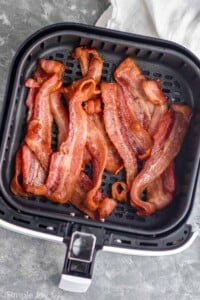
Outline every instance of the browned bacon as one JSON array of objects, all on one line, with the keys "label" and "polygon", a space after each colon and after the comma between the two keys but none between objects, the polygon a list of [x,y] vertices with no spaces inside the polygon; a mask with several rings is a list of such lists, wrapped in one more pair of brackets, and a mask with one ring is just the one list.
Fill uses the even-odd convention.
[{"label": "browned bacon", "polygon": [[102,114],[94,114],[92,117],[93,120],[96,126],[101,133],[104,140],[104,144],[106,145],[108,153],[107,158],[106,164],[105,166],[105,170],[111,173],[116,174],[122,169],[123,165],[123,163],[118,153],[113,144],[109,138],[107,133],[105,127]]},{"label": "browned bacon", "polygon": [[85,112],[82,107],[82,103],[91,97],[94,91],[96,85],[93,79],[83,79],[80,83],[73,95],[70,99],[68,104],[69,106],[69,131],[68,138],[60,145],[59,152],[52,153],[49,169],[48,176],[46,181],[47,193],[47,197],[53,201],[62,203],[67,202],[71,198],[80,174],[82,165],[84,150],[87,138],[87,116]]},{"label": "browned bacon", "polygon": [[107,158],[107,148],[104,142],[104,140],[101,134],[93,121],[88,117],[88,128],[87,141],[86,146],[91,156],[92,160],[92,177],[93,187],[88,193],[86,196],[85,200],[85,204],[91,211],[95,211],[98,208],[99,204],[99,199],[96,199],[96,195],[101,185],[103,172],[106,164]]},{"label": "browned bacon", "polygon": [[16,186],[20,187],[19,180],[19,176],[21,176],[22,186],[24,193],[43,194],[45,193],[44,181],[46,177],[46,173],[49,163],[49,158],[51,154],[51,137],[52,115],[50,109],[49,98],[51,93],[59,88],[62,83],[60,78],[62,73],[65,68],[61,63],[50,60],[41,59],[35,72],[34,71],[33,78],[26,79],[25,84],[29,89],[26,101],[26,104],[28,108],[27,123],[27,130],[24,141],[25,141],[16,157],[16,163],[18,167],[11,184],[11,190],[16,189]]},{"label": "browned bacon", "polygon": [[30,150],[26,144],[25,143],[22,147],[22,172],[23,184],[23,188],[27,193],[36,194],[44,194],[45,190],[45,187],[43,186],[46,176],[46,172],[42,167],[40,163],[35,156],[35,154]]},{"label": "browned bacon", "polygon": [[135,149],[135,153],[139,159],[143,160],[143,159],[147,158],[150,154],[152,146],[152,139],[150,135],[147,130],[146,130],[141,126],[139,121],[133,118],[127,104],[127,100],[122,88],[118,85],[118,97],[119,109],[121,113],[121,118],[124,125],[126,128],[128,136],[129,134],[129,139],[131,143],[133,148]]},{"label": "browned bacon", "polygon": [[167,100],[165,96],[162,92],[160,88],[160,84],[158,81],[148,80],[144,80],[142,84],[145,93],[149,101],[154,104],[154,109],[149,126],[148,131],[152,137],[154,135],[165,113],[167,112],[168,108]]},{"label": "browned bacon", "polygon": [[101,112],[102,112],[102,106],[101,108],[102,103],[100,98],[97,98],[89,100],[84,104],[84,108],[86,112],[90,115],[91,114],[97,114]]},{"label": "browned bacon", "polygon": [[10,187],[12,192],[16,195],[23,196],[27,196],[28,194],[29,193],[25,192],[20,181],[20,177],[22,177],[22,147],[20,147],[16,154],[15,161],[15,172],[13,177],[11,181]]},{"label": "browned bacon", "polygon": [[[50,95],[60,88],[62,84],[61,76],[65,68],[62,63],[55,61],[51,60],[39,59],[39,66],[34,75],[34,79],[39,86],[36,94],[34,100],[31,117],[29,115],[29,119],[27,127],[27,132],[25,137],[25,141],[29,148],[35,155],[40,162],[43,168],[46,170],[48,169],[50,156],[52,152],[51,149],[51,141],[52,119],[52,115],[50,107]],[[30,86],[30,81],[25,84]],[[27,102],[30,108],[30,101]]]},{"label": "browned bacon", "polygon": [[128,193],[128,189],[126,183],[122,181],[118,181],[112,184],[112,197],[118,201],[122,202],[126,202],[127,200]]},{"label": "browned bacon", "polygon": [[[150,204],[148,202],[144,202],[139,198],[141,193],[151,184],[158,179],[161,174],[165,171],[179,151],[181,146],[188,127],[191,116],[191,109],[186,106],[172,105],[169,111],[165,115],[162,120],[158,129],[154,136],[154,146],[153,146],[150,158],[145,162],[142,169],[133,182],[131,189],[131,204],[137,209],[139,214],[147,215],[152,212],[149,208]],[[161,181],[161,177],[159,180]]]},{"label": "browned bacon", "polygon": [[102,83],[101,85],[102,95],[102,99],[104,103],[104,117],[105,127],[109,137],[112,142],[117,150],[123,161],[126,172],[126,179],[128,188],[130,188],[133,180],[137,172],[137,163],[135,155],[135,152],[130,145],[129,139],[126,128],[123,126],[123,122],[120,118],[119,110],[118,97],[118,85],[115,83]]},{"label": "browned bacon", "polygon": [[93,78],[97,84],[99,82],[101,78],[102,70],[103,66],[103,62],[98,53],[95,49],[90,49],[86,47],[78,47],[73,51],[72,56],[74,58],[79,59],[82,74],[84,77]]},{"label": "browned bacon", "polygon": [[61,101],[61,92],[59,91],[57,91],[50,95],[50,107],[53,118],[56,124],[58,129],[57,140],[57,150],[58,150],[60,146],[67,138],[69,130],[69,118],[68,113],[65,108]]},{"label": "browned bacon", "polygon": [[74,206],[83,212],[88,216],[93,219],[102,219],[106,217],[111,214],[114,209],[115,209],[117,204],[115,200],[107,197],[99,192],[98,191],[99,204],[97,210],[93,211],[92,211],[85,206],[85,198],[88,192],[93,188],[93,184],[91,179],[83,172],[82,171],[78,180],[76,188],[72,197],[70,201]]},{"label": "browned bacon", "polygon": [[151,116],[153,111],[153,106],[148,100],[145,94],[142,85],[142,81],[146,80],[144,76],[132,58],[126,58],[117,68],[114,73],[114,78],[119,84],[122,88],[126,96],[126,101],[131,114],[133,119],[139,121],[141,125],[144,129],[148,129],[151,120]]}]

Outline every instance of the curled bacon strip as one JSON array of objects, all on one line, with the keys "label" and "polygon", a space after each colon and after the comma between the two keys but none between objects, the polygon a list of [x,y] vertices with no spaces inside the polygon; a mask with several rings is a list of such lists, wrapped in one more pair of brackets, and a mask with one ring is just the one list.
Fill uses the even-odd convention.
[{"label": "curled bacon strip", "polygon": [[49,169],[48,176],[46,181],[47,195],[46,195],[50,200],[62,203],[64,203],[70,200],[78,180],[82,165],[84,150],[86,144],[87,136],[87,116],[85,112],[82,107],[82,103],[91,97],[94,91],[96,85],[93,79],[84,79],[79,82],[79,86],[74,93],[74,94],[69,101],[69,117],[70,121],[69,126],[69,131],[68,138],[60,146],[59,152],[52,153]]},{"label": "curled bacon strip", "polygon": [[103,194],[98,191],[101,185],[103,173],[107,162],[107,158],[108,152],[104,139],[101,133],[95,125],[92,119],[88,118],[88,132],[86,146],[87,150],[91,157],[92,167],[92,179],[91,183],[90,188],[86,194],[84,200],[82,204],[85,208],[90,210],[90,212],[96,212],[96,213],[100,219],[107,217],[113,210],[116,206],[116,202],[114,199],[107,197]]},{"label": "curled bacon strip", "polygon": [[60,88],[62,84],[61,77],[64,67],[61,63],[55,61],[42,59],[39,61],[39,65],[47,75],[48,73],[50,77],[43,82],[41,79],[46,78],[45,75],[41,76],[40,81],[41,85],[35,97],[32,111],[32,115],[28,123],[26,135],[24,139],[29,148],[36,156],[45,170],[48,170],[50,156],[52,152],[51,149],[51,137],[52,121],[53,121],[51,112],[49,99],[51,94]]},{"label": "curled bacon strip", "polygon": [[128,188],[130,188],[133,180],[137,172],[137,161],[135,156],[135,152],[130,145],[129,139],[127,135],[127,130],[124,128],[123,123],[120,118],[119,112],[118,97],[118,85],[115,83],[102,83],[101,86],[102,93],[102,97],[104,104],[104,117],[105,127],[110,139],[114,145],[122,159],[126,170],[126,180]]},{"label": "curled bacon strip", "polygon": [[33,152],[30,150],[26,144],[25,143],[22,147],[22,171],[23,185],[23,189],[28,193],[37,195],[38,194],[44,194],[45,192],[44,182],[46,177],[46,172],[43,168]]},{"label": "curled bacon strip", "polygon": [[[191,116],[191,110],[189,107],[185,106],[172,105],[169,111],[165,115],[154,137],[154,146],[153,146],[150,158],[145,162],[143,167],[140,173],[138,174],[133,182],[131,189],[131,203],[138,211],[139,215],[148,215],[155,211],[157,207],[155,203],[150,200],[151,202],[147,201],[147,202],[142,201],[139,197],[142,191],[144,191],[149,185],[153,183],[156,185],[159,182],[155,182],[159,177],[167,168],[179,151],[181,146],[188,127]],[[161,182],[161,179],[158,180]]]},{"label": "curled bacon strip", "polygon": [[[37,68],[33,75],[33,77],[25,81],[25,85],[30,88],[26,100],[26,105],[28,108],[27,120],[28,124],[25,139],[26,144],[23,144],[16,156],[16,166],[14,178],[11,182],[11,190],[16,194],[22,194],[33,193],[37,194],[44,193],[44,188],[42,187],[46,174],[44,170],[48,168],[48,160],[51,153],[51,129],[52,117],[49,108],[49,94],[61,85],[60,77],[63,67],[61,63],[42,59],[40,60]],[[54,67],[56,71],[59,69],[59,76],[55,74],[51,76],[46,71],[50,65],[52,72]],[[21,175],[21,184],[19,181]]]},{"label": "curled bacon strip", "polygon": [[97,99],[92,99],[87,101],[84,105],[84,107],[85,111],[89,114],[97,114],[101,112],[102,112],[102,103],[100,98],[95,98]]},{"label": "curled bacon strip", "polygon": [[149,80],[145,80],[142,84],[144,91],[149,101],[155,105],[154,108],[153,114],[149,125],[148,131],[152,137],[154,135],[165,113],[167,112],[168,108],[167,100],[160,88],[160,85],[158,81]]},{"label": "curled bacon strip", "polygon": [[107,157],[106,165],[105,166],[105,170],[111,173],[116,174],[122,169],[123,165],[123,163],[117,151],[109,138],[107,133],[105,127],[103,120],[103,115],[101,114],[95,114],[91,117],[94,122],[96,126],[101,133],[104,140],[104,144],[106,145],[108,154]]},{"label": "curled bacon strip", "polygon": [[122,182],[123,181],[119,181],[112,184],[112,197],[118,201],[122,202],[126,202],[127,201],[127,197],[128,189],[126,183]]},{"label": "curled bacon strip", "polygon": [[[82,211],[87,215],[93,219],[105,218],[109,215],[116,206],[116,202],[113,200],[100,193],[98,190],[101,179],[103,169],[105,164],[106,150],[102,138],[100,134],[95,126],[92,121],[87,118],[89,123],[89,130],[91,130],[87,137],[88,150],[84,152],[84,161],[88,161],[92,160],[94,165],[93,174],[93,181],[83,172],[81,172],[79,178],[72,196],[70,202],[76,207]],[[69,118],[67,113],[61,101],[60,96],[60,92],[57,92],[51,95],[50,101],[54,119],[57,125],[58,131],[58,150],[62,142],[66,140],[68,136],[69,124]],[[88,209],[85,203],[85,199],[89,200],[90,205],[90,201],[95,204],[98,204],[95,211]],[[95,200],[98,199],[98,202],[95,203]],[[94,200],[93,197],[96,196]],[[91,155],[89,152],[90,149]]]},{"label": "curled bacon strip", "polygon": [[97,209],[99,205],[99,200],[95,198],[96,195],[101,185],[102,179],[102,177],[106,163],[107,159],[107,149],[104,143],[104,140],[101,134],[93,121],[88,118],[88,131],[87,142],[86,146],[91,156],[92,160],[92,180],[94,185],[92,189],[90,190],[86,196],[85,201],[85,205],[92,211],[93,211]]},{"label": "curled bacon strip", "polygon": [[70,201],[75,207],[82,211],[88,216],[93,219],[102,219],[106,217],[111,214],[114,209],[115,209],[117,204],[115,200],[107,197],[99,192],[98,193],[98,198],[100,199],[98,207],[98,209],[94,211],[92,211],[85,206],[85,202],[84,200],[88,192],[93,188],[93,184],[90,178],[83,172],[81,172],[80,177],[79,177],[75,191]]},{"label": "curled bacon strip", "polygon": [[140,122],[141,126],[145,129],[148,129],[151,120],[151,116],[153,111],[153,106],[151,102],[149,102],[143,89],[142,84],[144,80],[146,80],[144,76],[141,71],[135,63],[133,59],[127,57],[117,68],[114,73],[114,77],[121,87],[126,95],[127,104],[133,119],[135,119]]},{"label": "curled bacon strip", "polygon": [[50,107],[53,118],[56,124],[58,129],[57,142],[57,150],[59,150],[60,145],[67,139],[69,130],[69,117],[67,112],[61,101],[61,92],[59,91],[57,91],[50,95]]},{"label": "curled bacon strip", "polygon": [[13,177],[11,181],[10,187],[12,192],[16,195],[23,196],[27,196],[28,194],[29,193],[25,192],[21,185],[19,181],[19,179],[22,175],[22,148],[20,147],[21,148],[17,151],[15,159],[15,172]]},{"label": "curled bacon strip", "polygon": [[72,53],[72,57],[76,59],[79,59],[82,75],[85,77],[92,78],[94,79],[96,83],[100,83],[99,82],[101,78],[102,70],[103,66],[103,62],[98,53],[95,49],[91,49],[84,47],[77,47]]},{"label": "curled bacon strip", "polygon": [[135,153],[141,161],[147,158],[150,154],[152,146],[152,139],[150,135],[147,130],[144,129],[137,120],[133,118],[127,104],[126,98],[126,94],[124,93],[122,88],[118,87],[119,109],[121,113],[121,116],[123,123],[126,128],[127,134],[129,135],[129,139],[133,148],[135,149]]}]

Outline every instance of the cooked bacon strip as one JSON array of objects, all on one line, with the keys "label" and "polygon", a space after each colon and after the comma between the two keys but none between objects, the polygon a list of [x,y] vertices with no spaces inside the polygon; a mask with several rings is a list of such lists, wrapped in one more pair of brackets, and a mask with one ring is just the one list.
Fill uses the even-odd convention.
[{"label": "cooked bacon strip", "polygon": [[165,192],[168,192],[173,193],[175,189],[175,177],[174,168],[174,164],[173,161],[163,173],[161,176],[162,177],[163,187]]},{"label": "cooked bacon strip", "polygon": [[60,79],[62,75],[66,68],[61,62],[53,60],[50,60],[44,59],[43,58],[39,60],[39,65],[45,73],[50,74],[57,74]]},{"label": "cooked bacon strip", "polygon": [[98,83],[100,82],[103,66],[103,62],[98,53],[95,49],[91,49],[84,47],[78,47],[73,51],[72,56],[74,58],[79,60],[82,74],[84,77],[93,78],[97,84]]},{"label": "cooked bacon strip", "polygon": [[97,210],[95,211],[91,211],[86,207],[84,202],[86,195],[93,186],[93,184],[90,178],[83,172],[82,171],[77,182],[77,184],[74,192],[70,200],[70,201],[73,205],[92,219],[97,219],[99,218]]},{"label": "cooked bacon strip", "polygon": [[52,150],[51,149],[51,136],[52,120],[52,116],[50,108],[49,101],[50,94],[57,90],[61,86],[61,82],[59,79],[57,74],[55,74],[44,82],[40,88],[35,98],[35,100],[32,117],[30,121],[28,122],[27,133],[25,137],[25,141],[31,150],[36,156],[45,170],[47,170],[49,165],[49,161]]},{"label": "cooked bacon strip", "polygon": [[43,194],[45,190],[45,187],[43,186],[46,176],[46,172],[42,167],[40,163],[35,156],[35,154],[30,150],[26,144],[22,146],[22,169],[23,185],[23,189],[27,192],[33,194]]},{"label": "cooked bacon strip", "polygon": [[157,81],[149,80],[145,80],[144,82],[143,80],[142,86],[146,95],[147,96],[149,101],[153,103],[155,105],[154,110],[150,123],[148,130],[149,133],[153,136],[155,133],[165,113],[167,112],[168,108],[167,100],[160,88],[160,83]]},{"label": "cooked bacon strip", "polygon": [[140,215],[149,215],[152,211],[152,207],[150,211],[150,203],[142,201],[139,197],[142,192],[151,184],[158,179],[160,175],[164,172],[173,160],[179,151],[181,147],[183,140],[187,130],[191,116],[191,109],[186,106],[172,105],[169,111],[165,115],[154,137],[154,146],[153,146],[150,158],[145,162],[143,167],[140,173],[138,174],[133,182],[131,189],[131,202],[132,206],[136,207]]},{"label": "cooked bacon strip", "polygon": [[[37,185],[42,182],[44,171],[37,159],[30,149],[24,143],[18,151],[16,155],[15,162],[15,174],[11,182],[11,189],[15,194],[22,195],[27,195],[31,192],[31,188],[36,184]],[[34,111],[35,99],[37,93],[40,86],[47,78],[47,74],[42,69],[40,65],[38,65],[36,70],[33,75],[33,78],[30,78],[25,81],[25,86],[29,87],[28,94],[26,100],[26,105],[28,109],[27,118],[27,123],[32,119]],[[19,178],[21,175],[21,185],[19,182]],[[23,184],[23,189],[22,187]]]},{"label": "cooked bacon strip", "polygon": [[[51,147],[52,114],[51,113],[49,99],[50,95],[60,88],[62,84],[61,76],[65,68],[61,63],[56,61],[51,60],[39,59],[39,67],[36,74],[34,74],[35,80],[38,84],[41,84],[37,93],[34,100],[34,105],[32,109],[32,113],[31,118],[29,116],[29,120],[27,128],[27,133],[25,137],[25,141],[29,148],[34,153],[44,169],[46,170],[48,169],[50,156],[52,152]],[[25,83],[30,86],[30,80]],[[47,74],[50,74],[48,79]],[[38,74],[38,77],[35,75]]]},{"label": "cooked bacon strip", "polygon": [[88,100],[84,105],[84,107],[85,111],[89,114],[95,114],[95,113],[97,114],[101,112],[102,112],[102,106],[101,108],[102,103],[100,98],[96,98],[94,99]]},{"label": "cooked bacon strip", "polygon": [[162,209],[168,205],[169,205],[173,198],[173,194],[175,189],[175,178],[173,164],[172,162],[163,173],[163,174],[153,181],[147,188],[147,196],[145,210],[141,210],[141,206],[135,208],[138,208],[137,214],[140,216],[147,216],[153,213],[158,210]]},{"label": "cooked bacon strip", "polygon": [[15,159],[15,172],[13,177],[11,181],[10,187],[12,192],[16,195],[23,196],[27,196],[28,194],[23,188],[20,182],[20,178],[22,175],[22,147],[19,147],[21,148],[17,151]]},{"label": "cooked bacon strip", "polygon": [[123,124],[120,118],[119,112],[118,95],[118,85],[115,83],[102,83],[101,85],[102,95],[102,99],[104,103],[104,117],[105,127],[109,137],[112,142],[117,150],[123,161],[126,172],[126,180],[128,188],[130,188],[134,178],[137,172],[137,163],[135,153],[130,145],[130,143],[127,134],[127,130],[123,126]]},{"label": "cooked bacon strip", "polygon": [[69,126],[69,132],[68,137],[65,142],[61,144],[59,151],[52,154],[50,163],[48,176],[46,182],[47,192],[47,196],[50,200],[58,202],[63,203],[67,202],[71,198],[80,174],[82,165],[84,149],[86,143],[87,135],[87,116],[85,112],[82,107],[82,103],[91,97],[94,91],[96,85],[93,79],[88,79],[86,80],[82,80],[79,85],[71,99],[69,101],[69,117],[70,121]]},{"label": "cooked bacon strip", "polygon": [[115,199],[110,198],[106,197],[100,201],[98,209],[99,218],[102,219],[103,219],[109,216],[113,211],[116,207],[117,205],[117,201],[116,203]]},{"label": "cooked bacon strip", "polygon": [[119,85],[118,89],[119,107],[119,108],[124,125],[129,133],[129,140],[132,141],[132,146],[135,150],[136,154],[140,160],[143,160],[147,158],[150,154],[152,146],[152,139],[150,135],[147,130],[146,130],[141,126],[139,121],[133,118],[127,104],[126,94],[124,94],[123,90]]},{"label": "cooked bacon strip", "polygon": [[173,194],[169,192],[165,192],[163,188],[163,186],[162,177],[159,177],[153,181],[148,187],[147,189],[147,193],[148,201],[142,203],[145,203],[145,206],[143,208],[140,204],[137,208],[137,206],[135,206],[137,210],[137,215],[140,216],[147,216],[153,213],[157,210],[159,210],[167,206],[172,200]]},{"label": "cooked bacon strip", "polygon": [[57,91],[50,95],[50,107],[52,115],[54,120],[57,125],[58,129],[57,142],[57,149],[59,149],[60,145],[65,141],[68,135],[69,129],[69,118],[68,113],[65,108],[61,101],[61,92],[59,91]]},{"label": "cooked bacon strip", "polygon": [[113,199],[114,199],[120,202],[126,202],[127,200],[128,189],[126,183],[121,181],[118,181],[112,184],[112,195]]},{"label": "cooked bacon strip", "polygon": [[111,214],[114,209],[115,209],[117,204],[115,200],[107,197],[99,192],[98,193],[98,198],[100,199],[98,209],[95,211],[90,211],[85,205],[84,200],[86,196],[87,193],[93,188],[93,184],[91,179],[83,172],[81,172],[80,177],[79,177],[75,191],[70,201],[74,206],[83,212],[88,216],[93,219],[102,219],[106,217]]},{"label": "cooked bacon strip", "polygon": [[35,98],[39,88],[49,77],[49,75],[43,70],[39,64],[38,65],[34,73],[33,74],[33,78],[29,78],[25,80],[24,85],[29,88],[28,94],[26,100],[26,105],[28,109],[27,118],[27,123],[31,119],[34,111],[34,108]]},{"label": "cooked bacon strip", "polygon": [[85,201],[85,206],[89,208],[91,211],[95,211],[98,207],[99,205],[99,201],[100,200],[96,199],[96,195],[101,185],[102,177],[105,167],[107,160],[107,148],[104,142],[104,140],[100,132],[93,121],[88,117],[88,128],[87,141],[86,146],[91,156],[92,160],[92,181],[94,186],[93,187],[88,193],[86,196]]},{"label": "cooked bacon strip", "polygon": [[[108,216],[116,206],[116,202],[109,198],[99,192],[97,186],[95,188],[93,181],[83,172],[81,172],[74,192],[70,200],[71,203],[77,208],[82,211],[91,218],[94,219],[104,218]],[[55,92],[57,93],[52,94],[50,99],[51,107],[53,113],[54,119],[57,125],[58,129],[58,135],[63,138],[58,138],[58,149],[63,141],[67,140],[68,134],[69,118],[67,113],[63,105],[62,105],[59,92]],[[96,197],[99,201],[97,210],[93,212],[88,209],[85,204],[85,200],[89,191],[93,190],[94,194],[94,187],[96,191]],[[92,158],[88,150],[84,147],[84,163],[89,162]],[[98,151],[97,154],[97,161],[103,159],[102,154],[105,154],[103,150],[101,154],[100,152],[100,157],[98,157]],[[96,169],[96,174],[93,175],[101,177],[101,174],[98,175],[98,169]],[[96,130],[94,133],[94,128],[92,128],[92,131],[95,135],[95,139],[97,139],[96,134]],[[92,154],[96,155],[92,148]],[[104,202],[100,205],[100,201]],[[90,141],[88,138],[88,144]],[[99,163],[102,164],[101,160]],[[99,151],[99,149],[96,150]]]},{"label": "cooked bacon strip", "polygon": [[105,167],[105,170],[111,173],[116,174],[122,169],[123,165],[123,163],[118,153],[113,144],[109,138],[107,133],[105,127],[103,120],[103,115],[101,114],[95,114],[90,118],[92,118],[96,126],[101,133],[103,137],[104,141],[105,146],[106,145],[108,152],[107,159]]},{"label": "cooked bacon strip", "polygon": [[148,100],[145,94],[142,85],[142,81],[146,80],[144,76],[132,58],[126,58],[117,68],[114,73],[115,80],[119,83],[123,90],[125,94],[128,107],[133,118],[140,122],[144,129],[148,129],[153,111],[154,106]]}]

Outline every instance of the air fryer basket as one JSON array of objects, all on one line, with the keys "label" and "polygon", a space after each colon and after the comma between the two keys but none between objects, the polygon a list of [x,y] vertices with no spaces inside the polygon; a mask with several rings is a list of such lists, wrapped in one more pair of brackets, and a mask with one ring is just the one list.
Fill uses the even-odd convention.
[{"label": "air fryer basket", "polygon": [[[174,247],[175,245],[168,240],[172,233],[181,232],[181,243],[184,243],[188,236],[190,230],[184,227],[191,210],[193,202],[200,155],[200,92],[199,88],[200,72],[200,63],[192,54],[185,49],[173,43],[168,42],[84,25],[63,23],[44,28],[26,40],[17,53],[12,65],[4,103],[5,108],[2,120],[1,132],[2,136],[0,162],[0,202],[2,202],[2,218],[9,220],[11,214],[18,214],[12,222],[24,227],[32,227],[35,231],[34,224],[41,223],[36,230],[43,232],[56,228],[52,233],[66,238],[66,242],[69,243],[70,238],[76,230],[91,234],[99,237],[95,241],[97,250],[106,241],[121,241],[124,247],[137,247],[141,249],[146,246],[152,249],[156,247]],[[135,210],[129,204],[119,203],[114,212],[105,220],[93,221],[68,203],[63,205],[50,202],[42,197],[26,197],[14,196],[11,192],[9,187],[10,181],[13,175],[15,154],[23,138],[26,125],[26,109],[25,102],[27,91],[23,84],[24,80],[32,74],[39,58],[55,59],[64,63],[67,67],[63,77],[63,81],[65,85],[81,77],[81,73],[78,62],[71,57],[71,53],[74,48],[81,45],[97,48],[104,61],[102,80],[113,81],[113,72],[118,64],[127,56],[133,57],[147,78],[160,80],[162,89],[170,103],[185,103],[193,108],[193,116],[189,130],[179,154],[175,162],[175,169],[177,181],[176,193],[172,202],[168,207],[147,217],[139,217],[135,214]],[[124,175],[123,171],[115,176],[104,172],[101,190],[109,194],[111,183],[118,179],[122,179]],[[161,245],[158,239],[160,236],[165,238],[166,244]],[[134,243],[138,239],[146,238],[149,242]],[[92,245],[93,240],[89,240],[88,245]],[[83,269],[85,273],[92,271]],[[117,234],[119,238],[112,238]],[[3,212],[5,206],[7,213]],[[128,242],[123,244],[124,239]]]}]

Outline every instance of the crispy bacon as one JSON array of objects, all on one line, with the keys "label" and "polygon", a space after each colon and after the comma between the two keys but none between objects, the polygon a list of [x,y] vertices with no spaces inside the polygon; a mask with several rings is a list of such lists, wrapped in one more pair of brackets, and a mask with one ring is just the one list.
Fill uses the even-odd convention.
[{"label": "crispy bacon", "polygon": [[112,195],[113,199],[114,199],[120,202],[126,202],[127,200],[128,189],[126,183],[122,181],[118,181],[112,184]]},{"label": "crispy bacon", "polygon": [[[69,200],[72,204],[91,218],[96,219],[107,217],[112,211],[115,208],[116,204],[112,199],[108,198],[104,195],[98,191],[103,169],[104,169],[105,162],[106,149],[103,143],[102,137],[95,126],[92,121],[88,119],[90,132],[87,138],[87,142],[88,148],[90,152],[85,148],[84,153],[84,162],[92,160],[92,154],[93,156],[93,181],[83,172],[81,172],[79,178],[72,196]],[[67,113],[61,101],[59,91],[51,95],[51,108],[53,112],[54,119],[57,125],[58,131],[58,148],[62,143],[62,141],[66,140],[68,136],[68,130],[69,118]],[[94,202],[92,194],[93,195],[99,200],[97,203],[96,210],[92,211],[88,209],[85,203],[85,199]],[[101,200],[104,202],[100,205]],[[59,138],[60,135],[63,138]]]},{"label": "crispy bacon", "polygon": [[163,187],[165,192],[168,192],[173,193],[175,189],[175,178],[174,163],[172,162],[163,173],[162,176]]},{"label": "crispy bacon", "polygon": [[16,195],[23,196],[27,196],[28,194],[29,193],[25,192],[20,181],[20,177],[22,177],[22,147],[20,147],[16,154],[15,161],[15,172],[13,177],[11,181],[10,187],[12,192]]},{"label": "crispy bacon", "polygon": [[100,199],[99,204],[97,210],[93,211],[89,210],[85,205],[85,201],[84,200],[88,192],[93,188],[93,184],[91,179],[83,172],[81,172],[80,177],[79,177],[75,191],[70,201],[75,207],[82,211],[88,216],[93,219],[101,219],[105,218],[112,213],[112,212],[116,207],[117,204],[115,200],[107,197],[99,192],[98,193],[98,198]]},{"label": "crispy bacon", "polygon": [[36,194],[44,194],[46,190],[43,184],[45,180],[46,176],[46,172],[42,167],[40,163],[35,156],[35,154],[30,150],[26,144],[22,146],[22,170],[23,184],[23,188],[27,193]]},{"label": "crispy bacon", "polygon": [[152,139],[150,135],[147,130],[146,130],[141,126],[139,121],[135,119],[133,119],[130,111],[128,107],[126,99],[126,95],[124,94],[123,90],[119,85],[118,90],[118,94],[119,102],[118,100],[119,105],[119,109],[121,113],[121,118],[129,136],[129,140],[132,141],[132,146],[135,150],[135,152],[138,157],[138,158],[142,160],[147,158],[150,154],[152,146]]},{"label": "crispy bacon", "polygon": [[[42,195],[45,193],[44,181],[46,177],[46,172],[48,168],[49,160],[51,153],[51,135],[52,115],[50,111],[49,101],[49,97],[52,92],[61,86],[62,83],[60,79],[62,71],[64,70],[64,66],[59,62],[41,59],[36,70],[33,75],[33,78],[27,79],[25,82],[25,86],[30,87],[26,101],[26,104],[28,108],[27,121],[28,122],[26,135],[24,140],[26,144],[23,144],[16,157],[16,163],[18,167],[11,183],[11,189],[20,188],[19,179],[19,175],[21,176],[22,184],[20,195],[24,190],[24,194],[30,193]],[[54,72],[54,75],[50,74]]]},{"label": "crispy bacon", "polygon": [[149,102],[144,92],[142,85],[143,81],[146,80],[144,76],[141,71],[135,63],[133,59],[128,57],[118,66],[114,73],[114,77],[121,87],[122,87],[124,94],[125,92],[127,104],[133,119],[139,121],[141,125],[144,129],[148,129],[151,120],[151,116],[153,111],[153,106],[151,102]]},{"label": "crispy bacon", "polygon": [[152,137],[154,135],[160,123],[160,121],[163,117],[166,112],[167,112],[168,108],[167,100],[160,88],[160,84],[158,81],[148,80],[144,80],[142,84],[144,91],[149,101],[155,105],[154,107],[154,111],[149,125],[148,131]]},{"label": "crispy bacon", "polygon": [[102,83],[101,86],[102,93],[102,97],[104,104],[104,117],[105,127],[109,137],[112,142],[117,150],[123,161],[126,172],[126,180],[128,188],[130,188],[133,180],[137,172],[137,163],[134,151],[130,145],[129,139],[127,135],[127,131],[125,127],[124,129],[123,123],[120,118],[119,110],[118,97],[118,85],[115,83]]},{"label": "crispy bacon", "polygon": [[[48,169],[50,156],[52,152],[51,149],[51,142],[52,120],[52,116],[50,106],[50,100],[49,102],[50,95],[60,88],[62,84],[61,77],[64,67],[61,63],[54,61],[42,59],[39,62],[40,67],[47,73],[45,74],[50,74],[50,76],[47,80],[44,74],[42,78],[46,79],[44,82],[40,80],[41,85],[35,97],[34,101],[34,105],[32,109],[32,114],[27,127],[27,132],[24,140],[30,149],[35,155],[40,162],[43,168],[46,170]],[[38,82],[37,77],[36,80]]]},{"label": "crispy bacon", "polygon": [[50,60],[44,59],[43,58],[39,60],[39,65],[46,74],[57,74],[60,79],[62,75],[66,68],[61,62],[53,60]]},{"label": "crispy bacon", "polygon": [[88,117],[88,130],[87,141],[86,146],[92,158],[92,174],[93,188],[90,190],[86,196],[85,200],[85,204],[91,211],[95,211],[98,208],[99,204],[99,199],[96,198],[96,195],[101,185],[102,177],[104,169],[106,164],[107,158],[107,148],[104,142],[104,140],[101,134],[93,121]]},{"label": "crispy bacon", "polygon": [[100,98],[97,98],[89,100],[84,104],[84,108],[86,112],[90,115],[91,114],[97,114],[101,112],[102,112],[102,103]]},{"label": "crispy bacon", "polygon": [[77,47],[72,53],[72,57],[76,59],[79,59],[82,75],[85,77],[92,78],[94,79],[96,83],[100,83],[99,82],[101,78],[102,70],[103,66],[103,62],[98,53],[95,49],[90,49],[86,47]]},{"label": "crispy bacon", "polygon": [[150,210],[148,201],[146,202],[142,201],[139,197],[141,193],[151,184],[157,180],[161,174],[165,171],[179,151],[181,146],[188,127],[191,116],[191,110],[189,107],[185,106],[172,105],[169,111],[165,114],[155,135],[154,136],[154,146],[153,146],[150,158],[145,162],[143,167],[140,173],[138,174],[133,182],[131,189],[131,203],[138,211],[139,215],[146,215],[151,213],[152,209]]},{"label": "crispy bacon", "polygon": [[96,85],[93,79],[83,79],[80,83],[74,94],[69,101],[69,131],[68,138],[61,145],[59,151],[52,154],[49,169],[48,176],[46,182],[47,192],[47,196],[50,200],[62,203],[66,202],[70,199],[72,195],[79,177],[82,165],[84,149],[86,143],[87,135],[87,116],[85,112],[82,107],[82,103],[91,97],[94,91]]},{"label": "crispy bacon", "polygon": [[101,114],[95,114],[91,117],[99,131],[100,131],[104,140],[104,144],[106,145],[108,152],[107,159],[105,167],[105,170],[111,173],[116,174],[122,169],[123,165],[123,163],[118,153],[113,144],[109,138],[107,134],[103,120],[103,115]]},{"label": "crispy bacon", "polygon": [[68,113],[65,108],[61,101],[61,92],[59,91],[57,91],[50,95],[50,107],[53,118],[56,124],[58,129],[57,140],[57,150],[58,150],[61,144],[67,139],[69,130],[69,118]]}]

